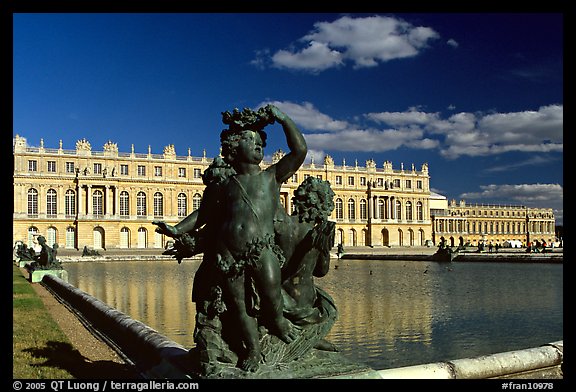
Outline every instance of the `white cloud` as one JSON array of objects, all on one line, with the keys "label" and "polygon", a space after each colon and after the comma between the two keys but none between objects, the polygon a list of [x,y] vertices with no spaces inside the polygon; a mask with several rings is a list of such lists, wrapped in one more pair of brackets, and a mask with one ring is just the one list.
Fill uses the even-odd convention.
[{"label": "white cloud", "polygon": [[527,143],[537,143],[543,140],[549,140],[556,143],[563,141],[563,105],[551,105],[542,107],[537,111],[527,111],[511,113],[498,113],[485,116],[478,121],[478,127],[500,139],[506,142]]},{"label": "white cloud", "polygon": [[308,150],[305,162],[308,163],[323,164],[324,158],[326,155],[325,151],[320,150],[308,149]]},{"label": "white cloud", "polygon": [[[563,105],[553,105],[542,107],[538,110],[507,113],[493,113],[487,114],[462,112],[443,119],[439,113],[430,113],[411,108],[403,112],[390,112],[368,113],[353,120],[354,122],[335,119],[323,113],[310,102],[296,103],[288,101],[267,101],[259,105],[274,104],[290,116],[303,131],[309,147],[321,151],[347,151],[380,152],[393,150],[403,147],[414,149],[438,149],[441,155],[449,159],[453,159],[462,156],[486,156],[512,152],[550,153],[563,151]],[[365,119],[375,122],[379,127],[361,126],[358,119]]]},{"label": "white cloud", "polygon": [[279,50],[273,55],[271,59],[275,67],[282,68],[287,68],[305,70],[309,70],[315,72],[322,71],[329,68],[335,67],[342,64],[342,54],[335,50],[330,49],[327,44],[319,42],[312,41],[307,48],[303,49],[299,53],[294,53],[284,50]]},{"label": "white cloud", "polygon": [[452,159],[463,155],[474,156],[482,156],[499,154],[512,151],[527,152],[563,152],[563,105],[548,105],[540,108],[536,111],[526,111],[506,113],[493,113],[487,114],[462,112],[453,115],[446,119],[441,119],[438,113],[426,113],[412,108],[404,112],[392,112],[370,113],[366,115],[369,120],[394,126],[418,127],[431,136],[437,138],[443,138],[442,142],[441,153],[444,157]]},{"label": "white cloud", "polygon": [[457,48],[459,45],[459,43],[453,39],[448,39],[446,43],[450,46],[454,47],[452,48]]},{"label": "white cloud", "polygon": [[267,101],[257,105],[260,107],[268,104],[272,104],[276,106],[285,113],[301,127],[309,131],[314,131],[318,130],[323,131],[341,131],[346,129],[350,126],[346,121],[334,120],[329,116],[320,112],[313,104],[306,102],[299,104],[286,101]]},{"label": "white cloud", "polygon": [[[415,56],[428,46],[428,42],[439,37],[439,34],[429,27],[415,26],[403,20],[385,16],[377,16],[358,18],[344,16],[332,22],[318,22],[314,24],[314,30],[300,39],[305,45],[304,49],[279,50],[271,56],[273,66],[280,68],[286,68],[316,72],[343,65],[347,61],[352,61],[354,68],[373,67],[382,62]],[[254,63],[262,64],[261,59]]]},{"label": "white cloud", "polygon": [[364,115],[369,119],[379,123],[385,123],[392,126],[423,125],[430,123],[438,119],[438,113],[429,113],[418,111],[415,109],[410,109],[405,112],[389,112],[369,113]]},{"label": "white cloud", "polygon": [[495,173],[502,172],[504,173],[524,167],[539,166],[548,164],[556,159],[540,156],[531,156],[530,158],[520,161],[515,161],[511,163],[502,164],[486,168],[485,171]]}]

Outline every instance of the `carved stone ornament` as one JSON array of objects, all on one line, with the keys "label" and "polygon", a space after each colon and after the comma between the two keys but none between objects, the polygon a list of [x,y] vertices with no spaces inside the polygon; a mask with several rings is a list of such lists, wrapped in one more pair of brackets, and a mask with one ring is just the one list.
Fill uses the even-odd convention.
[{"label": "carved stone ornament", "polygon": [[103,149],[106,152],[118,152],[118,148],[117,144],[109,140],[104,144]]},{"label": "carved stone ornament", "polygon": [[76,143],[76,150],[79,151],[91,151],[91,145],[89,141],[84,138],[79,140]]},{"label": "carved stone ornament", "polygon": [[163,150],[163,154],[166,156],[176,156],[176,152],[174,144],[170,144],[166,146],[165,146]]}]

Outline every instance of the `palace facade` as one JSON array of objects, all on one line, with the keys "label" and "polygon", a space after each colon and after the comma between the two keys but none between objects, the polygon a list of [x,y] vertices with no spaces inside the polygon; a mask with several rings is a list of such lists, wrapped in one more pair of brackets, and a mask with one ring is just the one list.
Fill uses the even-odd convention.
[{"label": "palace facade", "polygon": [[[126,152],[119,152],[117,144],[108,141],[101,151],[93,151],[89,141],[83,139],[78,141],[74,150],[63,150],[61,140],[58,149],[44,148],[42,139],[39,147],[28,147],[25,137],[14,137],[14,184],[13,241],[23,241],[31,247],[37,235],[45,235],[48,244],[72,249],[155,248],[163,248],[168,239],[156,232],[152,220],[162,220],[174,225],[200,206],[204,188],[201,175],[212,161],[204,152],[202,157],[178,156],[173,145],[166,146],[161,154],[144,153]],[[304,165],[281,188],[281,203],[291,213],[293,192],[305,177],[313,176],[329,181],[335,194],[335,208],[331,217],[337,224],[337,242],[349,246],[430,246],[444,240],[453,245],[476,244],[482,241],[502,244],[506,241],[555,240],[555,221],[552,209],[537,209],[520,206],[468,205],[463,201],[448,203],[445,197],[431,192],[428,165],[394,168],[388,160],[380,167],[372,160],[365,161],[365,166],[337,164],[327,155],[320,165],[312,161]],[[280,159],[283,153],[277,150],[271,161],[262,163],[264,167]]]}]

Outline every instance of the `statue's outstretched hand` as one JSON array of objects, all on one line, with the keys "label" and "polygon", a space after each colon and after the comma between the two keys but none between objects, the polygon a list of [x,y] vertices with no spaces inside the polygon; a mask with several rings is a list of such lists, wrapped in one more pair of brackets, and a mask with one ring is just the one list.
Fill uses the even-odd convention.
[{"label": "statue's outstretched hand", "polygon": [[173,226],[167,224],[163,221],[159,221],[155,220],[151,223],[157,226],[159,226],[154,230],[158,233],[166,235],[173,238],[176,238],[179,234],[178,230]]}]

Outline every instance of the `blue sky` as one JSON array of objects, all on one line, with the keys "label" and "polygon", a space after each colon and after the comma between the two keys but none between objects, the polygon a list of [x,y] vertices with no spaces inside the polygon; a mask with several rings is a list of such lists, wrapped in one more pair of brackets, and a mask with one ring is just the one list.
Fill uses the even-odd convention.
[{"label": "blue sky", "polygon": [[[165,145],[174,144],[178,155],[201,156],[205,148],[208,158],[218,154],[222,111],[273,103],[293,118],[306,137],[310,155],[318,163],[328,153],[337,164],[360,165],[373,158],[380,168],[388,159],[396,169],[429,163],[432,189],[451,199],[465,199],[467,203],[506,204],[553,208],[559,224],[563,224],[563,76],[564,21],[562,13],[214,13],[14,13],[13,18],[13,133],[27,138],[28,145],[38,146],[42,137],[46,148],[57,148],[61,139],[65,149],[74,149],[77,139],[86,138],[97,151],[109,140],[117,143],[120,151],[129,152],[133,143],[136,152],[161,153]],[[268,156],[278,149],[288,150],[280,126],[268,127]]]}]

